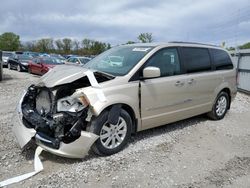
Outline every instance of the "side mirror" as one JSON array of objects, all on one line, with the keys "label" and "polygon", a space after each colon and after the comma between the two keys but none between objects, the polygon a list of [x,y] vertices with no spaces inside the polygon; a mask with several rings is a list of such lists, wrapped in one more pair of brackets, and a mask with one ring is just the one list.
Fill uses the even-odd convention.
[{"label": "side mirror", "polygon": [[161,73],[159,68],[157,67],[150,66],[143,69],[143,78],[153,78],[160,77]]}]

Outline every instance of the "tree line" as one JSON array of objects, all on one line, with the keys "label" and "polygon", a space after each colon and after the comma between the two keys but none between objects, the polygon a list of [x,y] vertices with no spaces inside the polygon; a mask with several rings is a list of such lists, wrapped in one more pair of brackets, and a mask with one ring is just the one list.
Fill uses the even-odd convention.
[{"label": "tree line", "polygon": [[42,38],[42,39],[35,41],[30,41],[23,43],[19,46],[19,49],[23,51],[29,51],[45,53],[51,53],[68,54],[89,55],[96,55],[112,47],[109,43],[106,43],[89,39],[84,39],[81,41],[77,40],[73,40],[69,38],[66,38],[54,40],[53,38]]},{"label": "tree line", "polygon": [[[67,54],[90,55],[96,55],[101,53],[106,50],[111,48],[111,44],[103,42],[86,38],[82,40],[73,40],[70,38],[57,39],[49,38],[44,38],[37,40],[22,42],[20,40],[20,36],[11,32],[7,32],[0,35],[0,50],[9,51],[29,51],[45,53],[52,53]],[[125,44],[130,44],[138,42],[152,42],[153,40],[152,33],[142,33],[137,37],[138,41],[129,41]]]}]

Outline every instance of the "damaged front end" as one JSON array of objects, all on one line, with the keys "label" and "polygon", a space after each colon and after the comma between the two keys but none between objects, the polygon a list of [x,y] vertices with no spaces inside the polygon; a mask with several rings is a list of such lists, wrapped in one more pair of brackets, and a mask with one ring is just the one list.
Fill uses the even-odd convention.
[{"label": "damaged front end", "polygon": [[69,83],[66,83],[50,88],[43,86],[47,84],[31,85],[23,95],[18,105],[14,121],[13,131],[16,136],[20,146],[23,147],[32,139],[39,145],[49,152],[62,156],[73,158],[81,158],[85,156],[94,142],[95,142],[98,136],[86,130],[89,122],[86,120],[89,113],[89,105],[84,96],[76,97],[71,96],[80,88],[91,86],[90,82],[86,76]]}]

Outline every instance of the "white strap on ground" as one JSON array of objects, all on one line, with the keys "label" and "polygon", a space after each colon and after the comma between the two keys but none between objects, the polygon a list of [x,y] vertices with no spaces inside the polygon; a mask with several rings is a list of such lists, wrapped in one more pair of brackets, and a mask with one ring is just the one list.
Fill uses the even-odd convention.
[{"label": "white strap on ground", "polygon": [[38,146],[35,152],[34,163],[34,172],[32,172],[22,175],[12,178],[8,179],[4,181],[0,182],[0,187],[6,186],[11,184],[19,182],[29,178],[42,171],[43,170],[43,166],[41,161],[39,157],[39,156],[43,150],[40,146]]},{"label": "white strap on ground", "polygon": [[100,101],[105,102],[106,100],[106,98],[101,88],[101,87],[97,81],[92,71],[89,70],[84,73],[87,75],[87,76],[89,80],[92,87],[95,88],[97,95]]}]

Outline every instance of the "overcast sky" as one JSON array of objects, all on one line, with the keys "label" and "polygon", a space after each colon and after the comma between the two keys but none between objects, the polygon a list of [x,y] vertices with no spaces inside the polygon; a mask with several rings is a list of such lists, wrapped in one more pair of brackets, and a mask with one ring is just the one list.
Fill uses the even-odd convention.
[{"label": "overcast sky", "polygon": [[155,42],[179,41],[192,41],[219,44],[224,40],[227,45],[232,45],[239,44],[250,41],[250,0],[154,0],[110,0],[106,1],[96,0],[87,1],[65,0],[0,0],[0,34],[7,32],[13,32],[20,35],[22,41],[35,40],[44,37],[60,38],[67,37],[78,39],[89,38],[111,43],[113,45],[125,43],[129,40],[136,41],[137,36],[143,32],[148,32],[152,33]]}]

